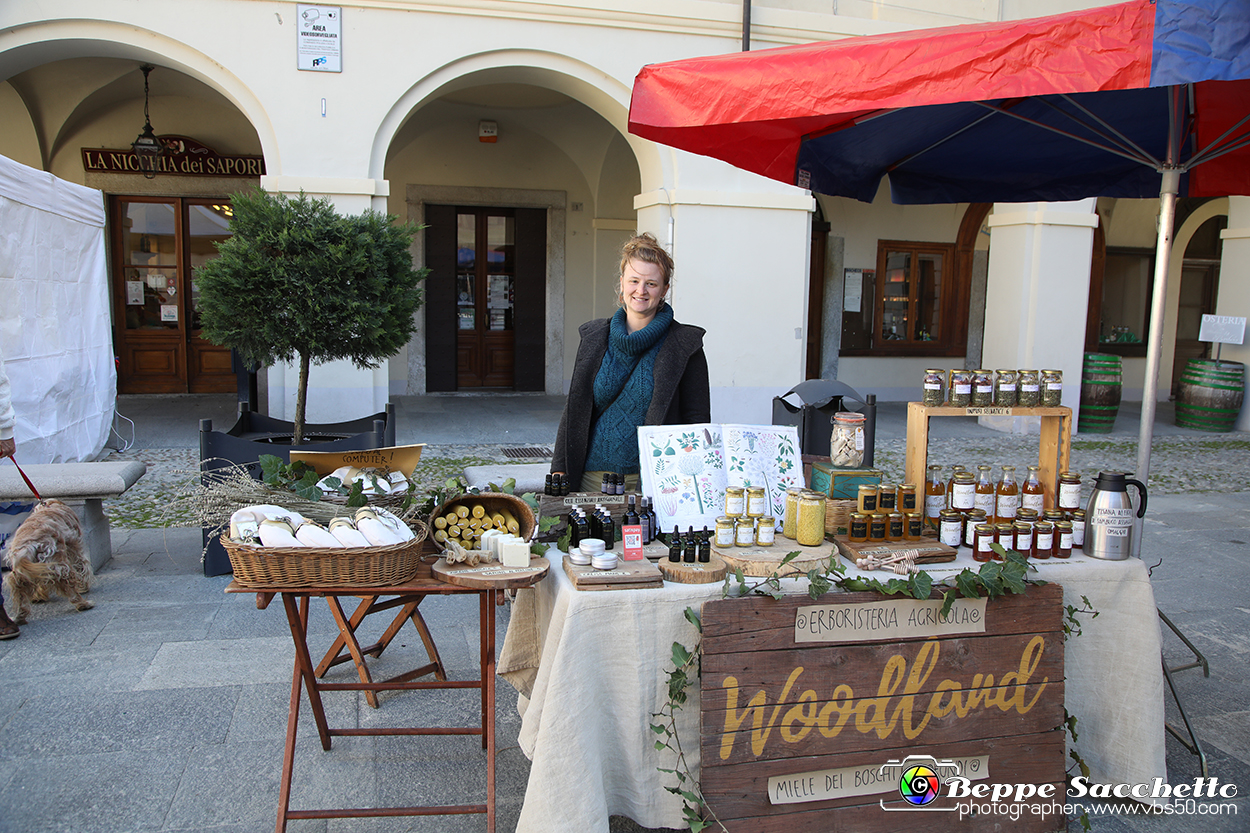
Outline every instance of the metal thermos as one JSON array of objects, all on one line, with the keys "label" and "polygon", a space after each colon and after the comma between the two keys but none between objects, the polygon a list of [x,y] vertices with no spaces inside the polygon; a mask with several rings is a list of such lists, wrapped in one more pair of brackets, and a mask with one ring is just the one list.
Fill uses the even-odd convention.
[{"label": "metal thermos", "polygon": [[[1084,555],[1107,560],[1124,560],[1130,557],[1132,550],[1132,537],[1136,519],[1144,516],[1147,503],[1147,491],[1145,485],[1139,481],[1129,478],[1127,473],[1102,471],[1097,477],[1087,507]],[[1136,487],[1140,497],[1140,506],[1134,510],[1127,491],[1129,485]]]}]

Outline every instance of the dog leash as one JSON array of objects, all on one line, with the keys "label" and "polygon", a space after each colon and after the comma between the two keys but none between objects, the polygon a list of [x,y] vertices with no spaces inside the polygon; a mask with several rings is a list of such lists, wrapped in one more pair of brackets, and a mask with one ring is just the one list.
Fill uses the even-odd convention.
[{"label": "dog leash", "polygon": [[14,456],[10,456],[9,458],[18,470],[19,474],[28,487],[33,493],[37,500],[42,501],[42,498],[38,491],[30,480],[18,464]]}]

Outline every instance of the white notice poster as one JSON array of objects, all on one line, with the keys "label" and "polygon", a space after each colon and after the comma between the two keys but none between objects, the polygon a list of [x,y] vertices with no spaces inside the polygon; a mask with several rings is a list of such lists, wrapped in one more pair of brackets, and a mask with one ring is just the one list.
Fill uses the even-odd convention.
[{"label": "white notice poster", "polygon": [[341,7],[296,4],[297,66],[299,70],[330,72],[342,72],[341,51]]},{"label": "white notice poster", "polygon": [[844,291],[843,312],[861,312],[863,285],[863,270],[857,269],[845,269],[844,274]]}]

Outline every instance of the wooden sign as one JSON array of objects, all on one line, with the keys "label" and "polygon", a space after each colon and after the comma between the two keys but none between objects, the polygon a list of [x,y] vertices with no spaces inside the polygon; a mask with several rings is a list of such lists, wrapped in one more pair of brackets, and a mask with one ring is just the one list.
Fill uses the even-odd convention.
[{"label": "wooden sign", "polygon": [[551,563],[544,557],[532,557],[527,567],[509,567],[496,562],[482,563],[472,566],[463,563],[449,564],[445,558],[438,559],[431,568],[435,578],[451,584],[479,589],[507,589],[528,587],[539,582],[548,572]]},{"label": "wooden sign", "polygon": [[[817,601],[801,595],[775,600],[762,596],[704,602],[702,611],[701,788],[706,802],[731,833],[800,833],[804,831],[986,831],[1002,829],[1003,815],[959,816],[956,803],[989,799],[954,799],[944,790],[923,807],[903,793],[903,776],[915,762],[933,762],[938,785],[958,774],[975,783],[1053,785],[1056,806],[1062,807],[1065,791],[1063,588],[1053,584],[993,600],[964,600],[944,618],[939,594],[926,602],[870,593],[829,593]],[[1012,832],[1051,831],[1067,824],[1061,813],[1023,814],[1011,822]]]},{"label": "wooden sign", "polygon": [[420,460],[424,444],[388,447],[374,449],[339,452],[291,451],[290,462],[305,462],[321,476],[326,476],[343,466],[353,466],[359,468],[375,468],[401,472],[410,479]]},{"label": "wooden sign", "polygon": [[649,560],[627,561],[619,561],[617,567],[611,570],[599,570],[591,566],[574,565],[568,558],[563,558],[563,568],[577,590],[610,590],[656,588],[663,587],[663,577],[655,563]]}]

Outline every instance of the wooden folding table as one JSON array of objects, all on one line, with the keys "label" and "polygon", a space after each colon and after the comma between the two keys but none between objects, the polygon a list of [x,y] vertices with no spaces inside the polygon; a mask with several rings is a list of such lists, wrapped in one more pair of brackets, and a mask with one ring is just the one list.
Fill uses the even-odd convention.
[{"label": "wooden folding table", "polygon": [[[225,590],[230,593],[256,593],[258,609],[265,609],[276,596],[281,595],[293,639],[295,653],[276,830],[283,833],[289,819],[351,818],[432,815],[485,814],[487,833],[495,833],[495,607],[503,587],[521,586],[539,580],[546,571],[546,559],[539,559],[544,569],[534,570],[532,580],[480,581],[454,584],[435,578],[416,578],[399,585],[366,588],[335,586],[314,587],[242,586],[233,580]],[[486,803],[478,804],[371,808],[290,809],[290,796],[302,686],[306,691],[324,751],[330,749],[333,736],[420,735],[480,735],[486,754]],[[479,725],[454,727],[400,727],[336,729],[329,727],[320,694],[327,691],[365,691],[371,706],[377,707],[376,692],[398,690],[479,688],[481,700],[481,720]],[[447,680],[438,652],[417,607],[428,595],[477,594],[479,598],[480,676],[475,680]],[[407,621],[414,622],[431,661],[409,672],[381,681],[372,681],[364,656],[380,654]],[[326,598],[340,632],[321,664],[315,667],[308,648],[309,599],[314,596]],[[378,643],[362,649],[355,634],[358,627],[369,614],[398,607],[402,608]],[[350,659],[355,663],[361,682],[331,683],[319,679],[330,667]],[[363,599],[351,617],[345,616],[339,597],[355,597]],[[415,679],[434,673],[434,680]]]}]

